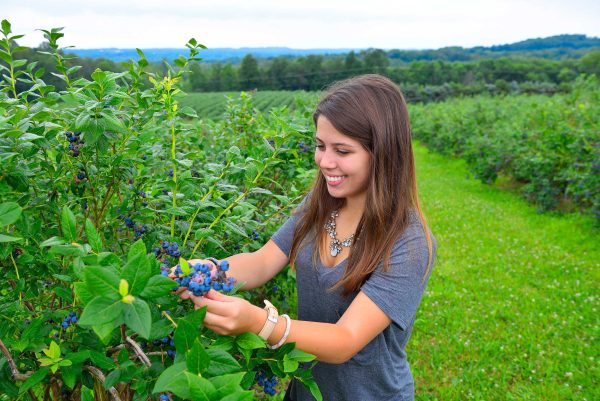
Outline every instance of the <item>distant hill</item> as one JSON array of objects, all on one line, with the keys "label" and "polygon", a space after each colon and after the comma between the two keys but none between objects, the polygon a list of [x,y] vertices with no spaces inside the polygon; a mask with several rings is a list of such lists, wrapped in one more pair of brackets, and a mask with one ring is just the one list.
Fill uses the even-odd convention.
[{"label": "distant hill", "polygon": [[556,60],[574,58],[580,58],[594,49],[600,49],[600,38],[574,34],[572,35],[559,35],[543,38],[535,38],[509,44],[495,45],[487,47],[481,46],[466,48],[455,46],[442,48],[435,50],[388,50],[388,57],[393,61],[409,62],[414,61],[430,61],[434,60],[451,61],[468,61],[482,59],[506,57],[515,58],[540,58]]},{"label": "distant hill", "polygon": [[[586,54],[592,49],[600,49],[600,38],[572,34],[530,39],[510,44],[497,45],[486,47],[481,46],[469,48],[455,46],[436,49],[412,50],[404,50],[394,49],[386,51],[392,62],[408,62],[422,60],[466,61],[484,58],[515,57],[531,57],[553,59],[578,58]],[[283,47],[274,47],[248,48],[217,48],[201,50],[200,55],[204,62],[211,63],[220,62],[238,64],[246,54],[252,54],[255,58],[267,59],[282,56],[296,57],[311,55],[333,55],[346,54],[352,51],[360,52],[367,49],[295,49]],[[94,58],[103,58],[117,62],[139,58],[135,49],[102,48],[100,49],[64,49],[68,53],[74,53],[81,57]],[[182,55],[187,55],[187,48],[151,48],[143,50],[148,60],[153,62],[165,60],[171,61]]]}]

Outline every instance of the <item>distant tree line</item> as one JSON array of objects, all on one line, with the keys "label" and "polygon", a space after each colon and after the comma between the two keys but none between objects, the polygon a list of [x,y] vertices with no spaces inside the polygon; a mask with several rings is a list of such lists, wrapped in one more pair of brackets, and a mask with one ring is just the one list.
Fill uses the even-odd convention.
[{"label": "distant tree line", "polygon": [[[586,51],[581,58],[551,59],[531,58],[526,51],[509,58],[483,58],[469,61],[415,60],[408,62],[399,61],[399,53],[395,50],[370,49],[358,52],[350,52],[344,55],[313,55],[297,57],[277,57],[269,59],[259,59],[248,53],[239,64],[221,63],[207,64],[200,62],[191,65],[185,84],[186,90],[191,92],[259,90],[296,90],[317,91],[334,81],[365,73],[379,73],[387,76],[401,85],[405,92],[411,93],[412,100],[440,100],[450,96],[474,94],[483,92],[498,93],[518,92],[549,93],[568,90],[568,84],[581,74],[595,74],[600,77],[600,48],[580,49],[573,46],[574,51]],[[16,54],[20,58],[38,62],[37,68],[44,68],[40,78],[60,90],[64,88],[64,83],[54,75],[54,63],[49,56],[39,53],[48,49],[43,45]],[[127,65],[104,59],[76,58],[70,63],[81,67],[74,72],[75,77],[89,77],[96,68],[118,72],[125,70]],[[162,63],[150,63],[148,71],[165,72],[166,66]],[[435,51],[442,58],[446,57],[448,48]]]},{"label": "distant tree line", "polygon": [[380,73],[399,83],[421,85],[432,85],[457,84],[466,86],[476,84],[498,84],[502,86],[510,83],[543,82],[559,85],[563,83],[572,82],[579,74],[596,74],[600,76],[600,50],[593,51],[578,59],[553,60],[529,58],[515,58],[483,59],[474,61],[452,62],[439,60],[429,61],[415,61],[392,66],[388,52],[378,49],[370,49],[359,53],[351,52],[342,56],[324,56],[318,55],[297,58],[279,57],[268,60],[258,60],[251,55],[246,55],[240,65],[224,64],[193,64],[188,77],[190,91],[232,91],[258,89],[263,90],[304,90],[311,91],[320,90],[330,82],[365,73]]}]

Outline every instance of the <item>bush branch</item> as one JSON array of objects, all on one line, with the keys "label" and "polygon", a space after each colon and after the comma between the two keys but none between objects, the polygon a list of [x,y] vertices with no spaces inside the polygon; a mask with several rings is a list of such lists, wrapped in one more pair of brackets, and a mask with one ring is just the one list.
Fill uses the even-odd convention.
[{"label": "bush branch", "polygon": [[132,337],[126,336],[126,340],[132,347],[135,353],[141,361],[149,367],[151,366],[151,363],[148,357],[144,352],[136,341],[131,338]]},{"label": "bush branch", "polygon": [[[104,385],[105,381],[105,377],[101,370],[95,367],[86,365],[83,368],[89,372],[99,381]],[[112,396],[114,401],[122,401],[117,390],[113,387],[110,387],[108,390],[111,395]]]}]

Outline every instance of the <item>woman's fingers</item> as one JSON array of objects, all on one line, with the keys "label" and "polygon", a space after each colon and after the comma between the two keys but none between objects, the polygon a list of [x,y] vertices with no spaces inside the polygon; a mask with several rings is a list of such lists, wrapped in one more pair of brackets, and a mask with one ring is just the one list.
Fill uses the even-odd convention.
[{"label": "woman's fingers", "polygon": [[[225,317],[207,311],[205,315],[203,325],[218,334],[222,335],[226,335],[233,334],[233,327],[229,327],[231,324],[231,320]],[[200,307],[195,306],[196,310]]]},{"label": "woman's fingers", "polygon": [[225,316],[231,316],[236,314],[235,305],[229,302],[225,302],[208,298],[206,296],[202,297],[196,297],[192,295],[189,297],[194,303],[197,308],[206,306],[210,312],[218,315]]}]

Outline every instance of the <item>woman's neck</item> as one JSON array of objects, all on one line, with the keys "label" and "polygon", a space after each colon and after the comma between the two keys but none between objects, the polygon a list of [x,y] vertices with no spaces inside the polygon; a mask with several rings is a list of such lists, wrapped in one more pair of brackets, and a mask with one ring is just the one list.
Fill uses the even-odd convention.
[{"label": "woman's neck", "polygon": [[355,197],[349,197],[345,199],[345,203],[342,209],[342,213],[346,214],[349,220],[354,221],[358,221],[362,216],[364,212],[366,203],[366,193]]}]

